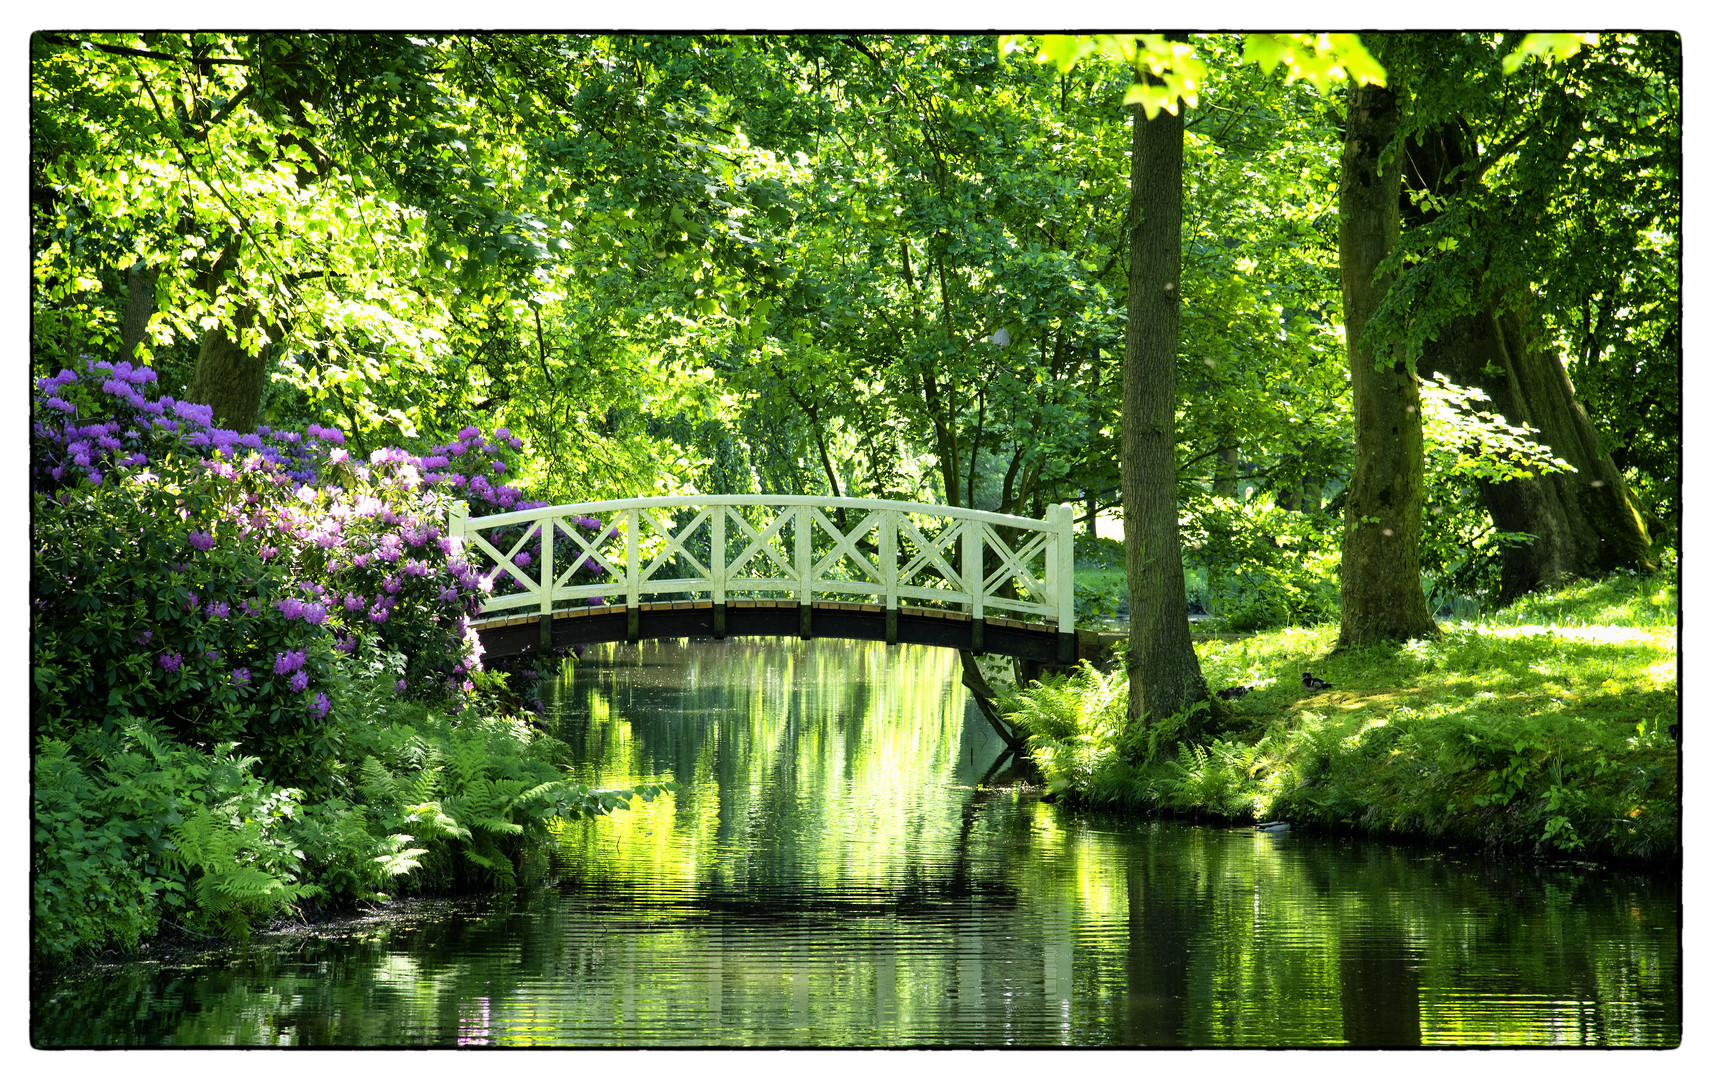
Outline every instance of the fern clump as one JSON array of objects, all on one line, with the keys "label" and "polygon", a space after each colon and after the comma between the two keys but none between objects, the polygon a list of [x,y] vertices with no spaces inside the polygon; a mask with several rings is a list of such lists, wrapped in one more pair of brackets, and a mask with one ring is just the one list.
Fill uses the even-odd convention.
[{"label": "fern clump", "polygon": [[[1121,670],[1104,676],[1085,666],[1068,678],[1045,681],[1017,694],[1010,716],[1029,736],[1028,749],[1053,790],[1087,803],[1133,806],[1240,821],[1282,818],[1304,825],[1541,854],[1630,861],[1668,859],[1681,851],[1674,578],[1616,575],[1525,600],[1481,622],[1447,623],[1437,637],[1359,650],[1332,651],[1337,627],[1296,628],[1198,645],[1201,667],[1211,687],[1250,687],[1231,702],[1217,732],[1201,736],[1179,716],[1130,727],[1124,723],[1126,681]],[[1320,673],[1332,688],[1307,689],[1300,678],[1305,669]]]}]

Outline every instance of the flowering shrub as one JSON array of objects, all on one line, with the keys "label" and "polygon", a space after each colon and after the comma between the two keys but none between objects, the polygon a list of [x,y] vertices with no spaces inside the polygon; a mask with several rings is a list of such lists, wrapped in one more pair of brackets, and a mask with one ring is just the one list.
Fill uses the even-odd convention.
[{"label": "flowering shrub", "polygon": [[[494,586],[491,559],[473,560],[447,532],[450,500],[464,500],[472,517],[541,506],[507,483],[522,442],[502,429],[489,439],[472,427],[421,455],[391,447],[354,458],[337,428],[239,433],[213,427],[210,408],[156,395],[154,372],[127,364],[88,363],[36,381],[31,440],[34,890],[37,953],[62,959],[110,941],[130,947],[167,915],[233,934],[303,897],[373,898],[395,876],[426,873],[442,885],[511,880],[525,860],[539,860],[549,818],[609,811],[626,796],[568,785],[523,724],[444,715],[467,704],[476,681],[503,688],[503,678],[481,672],[480,643],[470,624]],[[388,710],[405,710],[438,753],[458,758],[457,780],[437,781],[437,757],[372,759],[395,731]],[[540,539],[515,528],[497,539],[522,567],[541,559]],[[378,779],[398,777],[399,791],[377,803]],[[574,541],[560,536],[563,560],[569,567]]]},{"label": "flowering shrub", "polygon": [[[156,718],[176,737],[201,746],[234,739],[265,758],[277,776],[311,769],[326,757],[324,688],[332,674],[333,643],[321,627],[287,613],[303,587],[249,546],[227,542],[202,550],[192,537],[226,531],[232,490],[198,468],[167,459],[159,471],[120,469],[100,484],[35,494],[31,605],[35,723],[40,737],[69,738],[88,727],[111,731],[140,719]],[[281,654],[296,657],[288,671],[275,662]]]},{"label": "flowering shrub", "polygon": [[[362,636],[411,658],[399,692],[432,697],[470,691],[469,673],[480,666],[480,645],[470,625],[490,590],[513,592],[521,586],[468,564],[445,528],[449,501],[460,498],[473,517],[545,505],[498,479],[514,469],[521,441],[503,428],[487,439],[473,426],[421,456],[391,446],[375,451],[366,463],[351,457],[341,431],[310,423],[305,434],[267,429],[245,435],[212,426],[209,407],[150,396],[155,373],[146,367],[98,362],[38,380],[32,444],[32,486],[39,495],[53,496],[56,510],[37,516],[44,524],[60,510],[71,536],[96,524],[86,517],[104,492],[161,486],[171,500],[194,487],[207,505],[192,527],[178,531],[172,564],[204,567],[215,575],[231,553],[253,555],[288,586],[280,596],[213,597],[206,581],[200,588],[223,618],[252,616],[251,606],[270,607],[282,623],[316,628],[344,653]],[[271,682],[255,682],[267,663],[229,666],[217,689],[228,695],[271,693]],[[156,655],[157,678],[188,673],[190,687],[200,687],[201,653],[167,649]],[[310,709],[322,717],[330,706],[312,671],[277,672],[290,692],[309,694]],[[538,535],[514,557],[521,567],[541,558]],[[509,550],[523,534],[520,526],[495,538]],[[151,523],[173,508],[156,505],[142,515]],[[605,569],[591,564],[578,573],[585,581]],[[563,558],[572,558],[571,540],[559,537]],[[227,584],[248,580],[246,568]],[[578,524],[598,530],[592,518]]]}]

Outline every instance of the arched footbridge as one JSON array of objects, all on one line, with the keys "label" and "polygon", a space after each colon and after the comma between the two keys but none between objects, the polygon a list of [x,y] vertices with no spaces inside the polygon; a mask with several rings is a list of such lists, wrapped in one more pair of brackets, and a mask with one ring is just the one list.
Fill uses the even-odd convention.
[{"label": "arched footbridge", "polygon": [[895,501],[791,496],[717,495],[630,499],[553,506],[471,518],[463,504],[453,505],[449,525],[471,567],[494,580],[493,591],[476,625],[487,654],[504,656],[550,647],[652,638],[772,636],[833,637],[940,646],[1055,664],[1098,658],[1102,636],[1075,628],[1072,508],[1064,503],[1049,508],[1043,520],[963,508]]}]

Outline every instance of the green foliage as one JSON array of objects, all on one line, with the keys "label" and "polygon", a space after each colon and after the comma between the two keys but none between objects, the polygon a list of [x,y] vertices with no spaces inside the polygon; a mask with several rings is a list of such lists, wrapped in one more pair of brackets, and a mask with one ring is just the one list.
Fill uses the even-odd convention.
[{"label": "green foliage", "polygon": [[[1432,839],[1534,854],[1617,860],[1668,860],[1681,851],[1677,745],[1664,729],[1680,721],[1676,681],[1674,577],[1622,574],[1524,601],[1484,621],[1446,624],[1439,638],[1327,655],[1336,627],[1284,630],[1236,641],[1209,641],[1197,648],[1210,687],[1252,686],[1231,708],[1236,726],[1210,739],[1181,739],[1181,728],[1149,748],[1122,724],[1123,681],[1085,668],[1070,680],[1025,689],[1012,709],[1050,786],[1081,800],[1243,820],[1287,819],[1300,826]],[[1299,680],[1304,669],[1332,682],[1332,691],[1307,692]]]},{"label": "green foliage", "polygon": [[[260,557],[257,545],[222,543],[202,552],[191,545],[192,533],[213,533],[241,494],[181,458],[165,454],[151,470],[116,470],[105,483],[32,494],[34,516],[31,578],[32,722],[39,737],[69,739],[86,730],[114,731],[143,719],[156,720],[185,743],[211,745],[240,739],[247,751],[262,756],[274,777],[301,777],[315,773],[331,752],[325,717],[318,715],[311,696],[291,690],[286,678],[271,671],[277,655],[303,653],[302,669],[320,686],[332,678],[334,653],[327,635],[303,621],[284,618],[274,602],[296,595],[295,582]],[[238,668],[250,672],[248,682],[233,679]]]},{"label": "green foliage", "polygon": [[142,719],[108,733],[92,728],[71,739],[43,738],[36,753],[33,792],[34,950],[44,960],[61,962],[108,947],[129,950],[168,922],[193,933],[237,937],[309,900],[337,903],[386,899],[389,891],[504,890],[544,874],[553,820],[607,815],[676,788],[670,781],[623,789],[593,789],[566,776],[566,748],[519,718],[481,715],[474,709],[454,717],[421,702],[402,701],[391,688],[404,658],[380,652],[372,643],[357,653],[341,686],[334,739],[341,750],[316,797],[271,783],[254,772],[259,761],[224,744],[209,752],[179,743],[161,726]]},{"label": "green foliage", "polygon": [[378,832],[389,837],[390,850],[375,858],[393,866],[411,863],[410,887],[430,889],[512,888],[542,874],[545,851],[552,844],[548,825],[556,819],[598,816],[627,808],[635,797],[649,802],[662,791],[676,790],[672,783],[643,785],[633,790],[596,790],[565,777],[565,747],[520,719],[478,716],[451,717],[425,710],[415,712],[408,721],[370,724],[352,745],[353,755],[362,754],[355,784]]},{"label": "green foliage", "polygon": [[109,946],[127,950],[155,932],[163,918],[193,931],[243,936],[256,921],[275,916],[323,890],[302,879],[301,853],[290,833],[302,793],[277,787],[252,773],[255,758],[233,756],[229,743],[207,752],[178,744],[158,725],[139,719],[114,732],[86,731],[74,740],[44,739],[36,754],[33,799],[35,823],[32,850],[35,952],[52,961],[62,961]]},{"label": "green foliage", "polygon": [[1283,510],[1264,497],[1245,500],[1200,494],[1185,506],[1185,546],[1190,549],[1192,564],[1206,573],[1206,607],[1228,631],[1266,630],[1288,625],[1315,625],[1336,617],[1338,609],[1338,538],[1342,524],[1328,515]]},{"label": "green foliage", "polygon": [[108,786],[89,774],[64,740],[48,739],[38,745],[33,764],[32,897],[33,949],[51,961],[63,961],[108,944],[128,950],[156,931],[161,914],[160,894],[169,883],[146,873],[142,861],[132,856],[130,841],[136,822],[110,816],[107,811],[114,799]]}]

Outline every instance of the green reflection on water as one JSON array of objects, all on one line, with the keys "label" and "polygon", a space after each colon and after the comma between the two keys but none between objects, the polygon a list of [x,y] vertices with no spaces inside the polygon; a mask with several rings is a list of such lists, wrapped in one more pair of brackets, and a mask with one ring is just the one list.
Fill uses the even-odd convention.
[{"label": "green reflection on water", "polygon": [[1680,1040],[1677,883],[1643,876],[1501,864],[1369,842],[1079,816],[1005,788],[976,788],[1003,748],[966,705],[952,652],[841,642],[735,643],[720,645],[646,644],[591,653],[558,695],[558,735],[578,749],[585,779],[614,784],[675,777],[683,790],[628,812],[562,828],[561,884],[496,903],[439,909],[345,933],[278,941],[184,968],[123,967],[37,990],[32,1024],[38,1043],[216,1045],[1198,1045],[1670,1045]]}]

